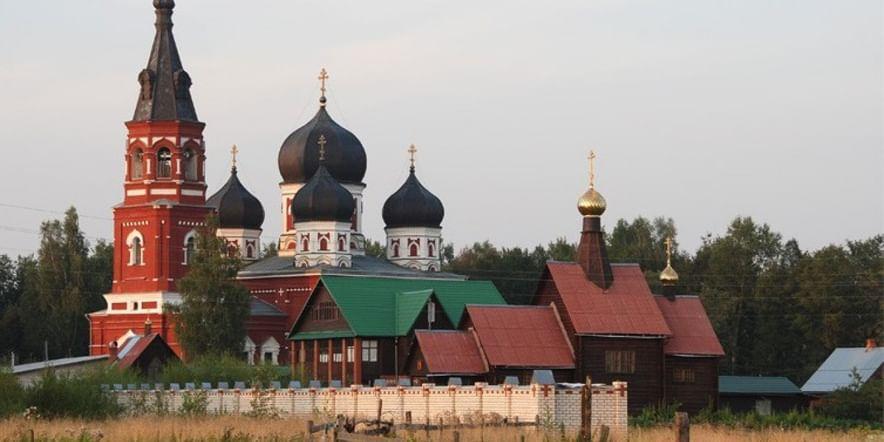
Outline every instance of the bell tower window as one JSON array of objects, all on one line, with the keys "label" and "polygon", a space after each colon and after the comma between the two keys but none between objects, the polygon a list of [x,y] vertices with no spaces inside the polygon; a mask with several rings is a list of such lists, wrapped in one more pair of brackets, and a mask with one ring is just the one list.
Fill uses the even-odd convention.
[{"label": "bell tower window", "polygon": [[185,173],[185,179],[189,181],[197,181],[197,170],[198,165],[197,156],[192,149],[186,149],[183,154],[184,160],[183,168]]},{"label": "bell tower window", "polygon": [[191,234],[189,234],[185,241],[184,254],[184,259],[183,263],[186,265],[191,265],[196,250],[195,243],[195,237]]},{"label": "bell tower window", "polygon": [[172,164],[172,158],[171,151],[166,148],[161,148],[157,154],[157,178],[171,178]]},{"label": "bell tower window", "polygon": [[142,149],[136,149],[133,153],[131,157],[130,163],[131,171],[130,176],[132,180],[142,179],[144,174],[144,157]]},{"label": "bell tower window", "polygon": [[143,238],[140,232],[134,229],[128,236],[127,243],[129,254],[129,260],[128,264],[131,266],[138,266],[144,264],[143,256],[144,254],[144,249]]}]

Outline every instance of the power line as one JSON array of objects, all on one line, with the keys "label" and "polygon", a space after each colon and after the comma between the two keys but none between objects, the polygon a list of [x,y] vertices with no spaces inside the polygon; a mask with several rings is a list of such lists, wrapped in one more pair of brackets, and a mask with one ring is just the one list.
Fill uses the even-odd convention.
[{"label": "power line", "polygon": [[[66,213],[62,211],[53,210],[33,207],[27,206],[4,203],[0,203],[0,207],[31,211],[61,215],[65,215]],[[98,216],[92,215],[88,215],[77,212],[77,213],[80,218],[97,219],[95,220],[113,221],[112,218]]]}]

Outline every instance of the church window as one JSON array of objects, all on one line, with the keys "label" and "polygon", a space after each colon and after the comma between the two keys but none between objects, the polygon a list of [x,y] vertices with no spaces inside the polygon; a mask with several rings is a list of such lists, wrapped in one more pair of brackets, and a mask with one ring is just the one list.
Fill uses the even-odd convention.
[{"label": "church window", "polygon": [[139,303],[137,302],[133,302],[132,306],[132,310],[135,311],[137,311],[139,308]]},{"label": "church window", "polygon": [[237,244],[233,242],[227,244],[227,253],[229,257],[235,257],[237,256],[238,248]]},{"label": "church window", "polygon": [[338,251],[340,252],[344,252],[346,248],[346,240],[344,236],[342,236],[338,238]]},{"label": "church window", "polygon": [[305,235],[301,237],[301,251],[305,252],[309,251],[309,236]]},{"label": "church window", "polygon": [[144,249],[141,235],[137,231],[130,234],[129,245],[129,265],[143,265],[143,251]]},{"label": "church window", "polygon": [[136,149],[131,158],[131,179],[134,180],[143,178],[144,170],[144,157],[143,153],[141,149]]},{"label": "church window", "polygon": [[362,347],[362,361],[367,362],[378,362],[378,340],[364,340]]},{"label": "church window", "polygon": [[330,321],[339,319],[339,310],[337,306],[334,302],[328,301],[323,301],[318,303],[312,313],[312,319],[319,321]]},{"label": "church window", "polygon": [[392,242],[392,257],[399,257],[400,255],[400,249],[399,242],[400,241],[396,240]]},{"label": "church window", "polygon": [[606,372],[608,373],[631,374],[635,372],[635,351],[605,351],[605,362]]},{"label": "church window", "polygon": [[409,247],[409,252],[410,256],[415,257],[419,255],[419,247],[417,243],[412,243]]},{"label": "church window", "polygon": [[266,363],[274,363],[275,361],[274,354],[271,352],[264,352],[263,357],[263,361]]},{"label": "church window", "polygon": [[198,159],[194,151],[190,149],[186,149],[183,154],[184,162],[183,168],[185,173],[185,179],[191,181],[197,181],[197,175]]},{"label": "church window", "polygon": [[430,257],[434,257],[435,255],[435,241],[432,241],[432,240],[428,242],[428,256]]},{"label": "church window", "polygon": [[166,148],[161,148],[157,154],[157,178],[171,178],[171,166],[172,158],[170,150]]},{"label": "church window", "polygon": [[187,265],[191,264],[196,250],[195,243],[195,238],[192,232],[187,235],[185,242],[184,253],[184,257],[183,264]]},{"label": "church window", "polygon": [[246,248],[246,254],[247,258],[254,258],[254,249],[255,249],[254,245],[250,244],[248,244]]},{"label": "church window", "polygon": [[693,369],[687,368],[674,368],[673,373],[673,381],[676,383],[682,383],[689,384],[695,382],[695,373]]},{"label": "church window", "polygon": [[319,241],[319,247],[320,251],[328,251],[329,249],[329,245],[328,243],[329,241],[327,236],[320,236]]}]

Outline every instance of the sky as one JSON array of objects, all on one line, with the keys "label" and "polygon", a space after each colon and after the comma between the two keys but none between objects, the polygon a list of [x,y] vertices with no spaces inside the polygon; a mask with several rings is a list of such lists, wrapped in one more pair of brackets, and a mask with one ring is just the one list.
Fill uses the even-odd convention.
[{"label": "sky", "polygon": [[[446,205],[443,236],[457,248],[486,239],[503,246],[533,246],[563,236],[576,242],[581,224],[575,201],[587,188],[587,153],[597,150],[597,188],[609,202],[602,222],[610,229],[619,218],[667,216],[676,221],[681,249],[696,250],[705,234],[722,235],[734,216],[750,216],[811,250],[884,232],[884,14],[880,0],[711,1],[707,0],[651,1],[386,1],[178,0],[174,15],[175,35],[200,119],[206,123],[208,183],[210,193],[227,181],[232,143],[239,146],[239,177],[265,206],[264,242],[276,240],[281,224],[277,152],[285,137],[310,119],[317,109],[319,69],[329,70],[329,113],[360,138],[368,154],[364,228],[368,238],[383,239],[382,204],[407,177],[407,146],[416,143],[418,177]],[[150,0],[0,1],[0,134],[4,159],[0,163],[0,254],[30,254],[39,247],[38,224],[76,205],[89,241],[112,237],[111,207],[121,201],[126,120],[131,118],[138,92],[137,74],[145,66],[153,37],[153,9]]]}]

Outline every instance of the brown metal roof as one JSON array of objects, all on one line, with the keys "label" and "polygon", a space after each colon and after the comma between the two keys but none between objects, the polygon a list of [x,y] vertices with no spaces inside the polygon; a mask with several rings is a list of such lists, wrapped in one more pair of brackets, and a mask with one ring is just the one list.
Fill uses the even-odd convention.
[{"label": "brown metal roof", "polygon": [[575,368],[574,354],[555,309],[549,306],[491,306],[467,305],[467,312],[471,323],[478,337],[480,346],[486,357],[490,366],[499,367],[542,368]]},{"label": "brown metal roof", "polygon": [[437,331],[419,330],[414,333],[427,366],[427,371],[431,374],[474,375],[486,373],[488,370],[472,333],[459,331]]},{"label": "brown metal roof", "polygon": [[671,332],[656,303],[642,271],[637,264],[620,264],[612,266],[614,280],[609,289],[605,290],[591,282],[577,263],[563,262],[548,262],[545,272],[554,282],[577,334],[638,335],[656,335],[669,336]]},{"label": "brown metal roof", "polygon": [[662,296],[655,296],[656,302],[672,332],[672,336],[667,340],[664,346],[665,353],[671,355],[677,354],[711,356],[724,356],[724,352],[699,297],[693,296],[677,296],[673,298],[669,298]]}]

